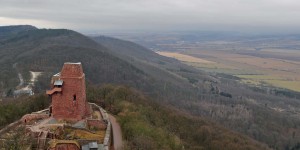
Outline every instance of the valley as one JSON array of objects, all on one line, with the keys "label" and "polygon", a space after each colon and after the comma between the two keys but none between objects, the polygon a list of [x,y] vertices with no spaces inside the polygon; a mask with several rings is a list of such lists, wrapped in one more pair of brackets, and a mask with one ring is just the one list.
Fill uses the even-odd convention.
[{"label": "valley", "polygon": [[[187,78],[194,86],[199,88],[198,94],[198,101],[193,101],[189,108],[189,112],[196,115],[200,114],[212,119],[228,128],[245,134],[257,140],[266,142],[273,149],[295,149],[297,145],[281,147],[279,143],[285,143],[283,137],[291,139],[297,139],[292,135],[296,135],[297,129],[291,126],[291,121],[296,126],[300,115],[299,98],[300,100],[299,85],[299,36],[295,35],[246,35],[226,33],[204,32],[180,32],[182,33],[171,32],[171,33],[145,34],[107,34],[111,36],[126,39],[140,44],[163,56],[178,60],[187,65],[196,69],[201,72],[205,72],[212,77],[210,82],[200,79],[188,70],[180,69],[190,74]],[[281,132],[284,127],[286,132],[292,131],[291,133]]]},{"label": "valley", "polygon": [[230,32],[219,33],[206,31],[208,32],[171,32],[156,34],[134,34],[130,33],[116,34],[108,34],[108,35],[133,41],[143,45],[164,56],[176,58],[186,64],[207,72],[233,75],[240,78],[240,82],[256,86],[272,86],[300,92],[300,81],[299,77],[300,69],[300,53],[299,46],[300,37],[296,35],[279,34],[275,35],[252,34],[246,34]]}]

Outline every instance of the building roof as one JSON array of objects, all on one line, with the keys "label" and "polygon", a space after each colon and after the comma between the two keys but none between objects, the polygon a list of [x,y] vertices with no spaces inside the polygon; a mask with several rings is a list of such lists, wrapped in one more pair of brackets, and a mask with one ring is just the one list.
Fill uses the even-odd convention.
[{"label": "building roof", "polygon": [[90,143],[89,144],[89,148],[97,148],[98,150],[98,146],[97,142],[92,142]]},{"label": "building roof", "polygon": [[81,66],[81,62],[73,63],[75,62],[66,62],[63,64],[80,64]]},{"label": "building roof", "polygon": [[52,76],[57,76],[55,77],[60,76],[60,72]]},{"label": "building roof", "polygon": [[82,77],[84,75],[82,65],[81,63],[64,63],[63,67],[61,71],[60,78],[67,78]]},{"label": "building roof", "polygon": [[104,150],[104,145],[102,144],[97,144],[97,142],[91,142],[87,144],[82,146],[82,150]]},{"label": "building roof", "polygon": [[54,85],[62,86],[63,84],[63,80],[55,80]]}]

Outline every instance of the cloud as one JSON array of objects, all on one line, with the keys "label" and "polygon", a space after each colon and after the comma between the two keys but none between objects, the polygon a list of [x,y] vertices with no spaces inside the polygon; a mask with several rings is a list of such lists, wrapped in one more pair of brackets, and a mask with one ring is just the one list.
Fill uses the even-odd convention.
[{"label": "cloud", "polygon": [[0,0],[0,16],[6,20],[0,20],[0,25],[13,24],[17,22],[36,25],[39,27],[68,28],[83,31],[120,30],[215,30],[236,30],[234,29],[246,30],[250,29],[255,30],[261,30],[268,29],[279,30],[292,29],[297,30],[300,23],[300,1],[294,0],[150,0],[91,0],[87,1],[77,0],[48,0],[44,1],[38,0]]},{"label": "cloud", "polygon": [[18,19],[10,18],[0,17],[0,23],[1,23],[0,25],[4,26],[11,25],[20,25],[20,24],[24,25],[28,24],[27,25],[35,24],[33,25],[39,26],[45,28],[57,28],[54,24],[50,24],[52,23],[44,20],[40,20],[24,19]]}]

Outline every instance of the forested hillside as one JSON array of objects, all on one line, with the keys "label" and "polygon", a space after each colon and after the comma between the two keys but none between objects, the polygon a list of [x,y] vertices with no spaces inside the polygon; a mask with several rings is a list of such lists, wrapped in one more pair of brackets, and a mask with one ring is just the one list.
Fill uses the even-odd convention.
[{"label": "forested hillside", "polygon": [[5,40],[0,44],[1,64],[1,82],[3,83],[1,89],[4,93],[8,87],[13,88],[17,85],[18,80],[16,72],[13,68],[13,64],[17,64],[17,70],[26,76],[27,78],[30,70],[35,71],[40,71],[44,73],[40,80],[41,82],[37,84],[37,88],[44,90],[48,85],[49,77],[59,70],[64,62],[83,62],[83,64],[88,80],[96,84],[105,82],[112,83],[121,83],[135,86],[139,83],[146,83],[148,82],[145,74],[128,63],[120,59],[109,54],[108,49],[98,44],[86,37],[73,31],[67,30],[53,30],[41,29],[36,30],[24,31],[12,37]]},{"label": "forested hillside", "polygon": [[[26,80],[29,80],[29,71],[39,71],[44,73],[39,77],[35,87],[36,92],[43,92],[49,85],[50,78],[53,74],[58,72],[64,62],[82,62],[88,85],[102,85],[108,83],[125,85],[140,90],[147,97],[151,97],[147,101],[152,101],[158,106],[163,105],[162,110],[169,106],[177,109],[186,114],[191,122],[197,122],[197,117],[199,119],[208,118],[220,126],[222,126],[248,136],[256,140],[267,144],[270,148],[277,149],[291,149],[299,144],[300,132],[300,104],[298,96],[288,96],[285,94],[275,93],[271,93],[264,89],[252,88],[241,84],[231,79],[233,77],[217,74],[213,75],[209,75],[203,72],[182,64],[174,59],[163,57],[149,50],[131,42],[105,37],[97,37],[92,39],[74,31],[62,29],[35,29],[16,31],[1,39],[0,46],[0,89],[3,100],[9,95],[8,93],[18,85],[18,72],[22,73]],[[135,102],[130,102],[129,106],[133,109],[140,111],[135,104]],[[162,125],[163,126],[173,122],[169,121]],[[290,92],[291,95],[297,95],[297,93]],[[182,139],[191,137],[178,137]],[[194,125],[188,128],[196,128]],[[155,108],[151,106],[150,110]],[[167,116],[171,118],[175,116]],[[158,114],[166,112],[163,111]]]},{"label": "forested hillside", "polygon": [[125,149],[131,150],[136,149],[165,149],[174,150],[178,149],[201,150],[216,150],[220,149],[224,150],[243,149],[251,150],[264,149],[270,149],[264,144],[262,144],[240,134],[235,133],[201,117],[193,117],[171,106],[163,106],[147,97],[137,90],[124,86],[104,85],[100,87],[90,86],[87,91],[88,99],[102,106],[116,116],[120,123],[125,141]]},{"label": "forested hillside", "polygon": [[[2,84],[1,90],[5,95],[9,90],[13,88],[18,84],[17,71],[20,72],[29,79],[29,71],[37,71],[44,72],[44,74],[39,81],[36,88],[41,90],[48,87],[49,76],[61,70],[58,70],[63,62],[83,62],[88,81],[98,84],[103,83],[116,83],[129,85],[150,93],[154,95],[160,95],[160,91],[167,88],[172,88],[188,92],[192,87],[187,80],[176,74],[172,73],[152,64],[139,63],[125,57],[122,59],[114,54],[115,50],[109,49],[78,33],[68,30],[36,29],[38,30],[26,30],[17,34],[2,41],[0,45],[0,53],[3,57],[0,63],[2,63],[1,78]],[[174,63],[179,64],[179,62],[164,58],[166,59],[158,59],[160,64],[170,64]],[[173,70],[180,70],[180,67],[173,65]],[[15,69],[13,69],[13,64],[17,64]],[[124,43],[130,46],[131,43]],[[167,95],[172,96],[173,92]]]},{"label": "forested hillside", "polygon": [[[100,86],[91,85],[87,87],[87,97],[90,101],[98,104],[117,117],[122,129],[124,142],[124,149],[132,150],[135,149],[183,149],[195,149],[216,150],[221,148],[225,150],[238,149],[246,149],[250,150],[263,149],[268,149],[267,145],[260,143],[241,134],[235,133],[201,117],[196,118],[186,114],[173,107],[169,107],[163,106],[151,100],[140,92],[132,88],[123,86],[104,85]],[[4,103],[0,103],[0,129],[5,125],[18,119],[27,113],[44,109],[48,107],[50,102],[47,96],[41,94],[31,97],[20,97],[14,100],[8,101]],[[3,145],[9,144],[16,149],[20,148],[21,145],[9,141]],[[22,139],[16,138],[14,142],[20,141]]]}]

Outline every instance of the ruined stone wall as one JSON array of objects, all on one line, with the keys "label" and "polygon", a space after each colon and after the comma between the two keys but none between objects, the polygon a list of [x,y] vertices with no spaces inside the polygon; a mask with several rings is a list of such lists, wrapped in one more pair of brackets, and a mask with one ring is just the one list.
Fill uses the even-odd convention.
[{"label": "ruined stone wall", "polygon": [[94,129],[101,130],[106,129],[107,126],[106,123],[101,120],[93,119],[89,119],[87,120],[87,124],[89,128],[90,129]]},{"label": "ruined stone wall", "polygon": [[112,126],[110,121],[108,117],[108,113],[101,107],[94,103],[89,103],[89,104],[94,106],[98,108],[99,109],[103,119],[104,120],[107,122],[107,126],[104,139],[103,143],[104,147],[105,150],[109,150],[111,148],[112,140]]},{"label": "ruined stone wall", "polygon": [[25,115],[21,118],[21,121],[26,124],[27,123],[33,120],[44,119],[49,117],[49,115],[47,114],[27,114]]},{"label": "ruined stone wall", "polygon": [[18,120],[14,122],[5,127],[0,130],[0,135],[3,134],[9,130],[14,128],[18,125],[22,123],[22,121],[20,120]]}]

